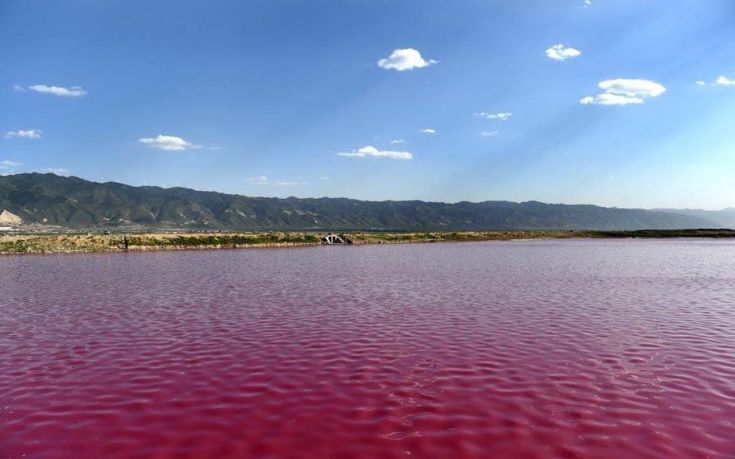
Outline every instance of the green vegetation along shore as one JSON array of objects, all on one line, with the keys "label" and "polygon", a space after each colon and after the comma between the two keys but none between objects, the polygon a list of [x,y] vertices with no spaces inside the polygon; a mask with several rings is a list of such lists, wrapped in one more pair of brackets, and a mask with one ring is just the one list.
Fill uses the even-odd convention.
[{"label": "green vegetation along shore", "polygon": [[[268,232],[220,233],[148,233],[126,234],[8,234],[0,235],[0,254],[64,253],[87,252],[120,252],[126,250],[125,240],[129,251],[271,247],[320,245],[323,233],[299,232]],[[431,242],[455,242],[534,239],[605,238],[683,238],[688,237],[711,238],[735,238],[735,230],[644,230],[640,231],[507,231],[467,232],[351,232],[345,234],[355,245],[366,244]]]}]

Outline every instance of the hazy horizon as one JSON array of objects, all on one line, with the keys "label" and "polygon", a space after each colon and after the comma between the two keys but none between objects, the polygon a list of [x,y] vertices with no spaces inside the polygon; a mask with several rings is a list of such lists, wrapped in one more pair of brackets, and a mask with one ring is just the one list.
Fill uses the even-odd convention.
[{"label": "hazy horizon", "polygon": [[187,188],[251,196],[342,197],[365,200],[484,201],[539,202],[650,209],[721,209],[735,207],[735,147],[730,118],[735,100],[735,5],[727,0],[638,2],[602,0],[452,2],[424,1],[354,3],[265,1],[239,2],[178,1],[101,3],[79,0],[56,3],[11,0],[0,3],[0,58],[5,64],[0,86],[0,175],[37,171],[126,184]]}]

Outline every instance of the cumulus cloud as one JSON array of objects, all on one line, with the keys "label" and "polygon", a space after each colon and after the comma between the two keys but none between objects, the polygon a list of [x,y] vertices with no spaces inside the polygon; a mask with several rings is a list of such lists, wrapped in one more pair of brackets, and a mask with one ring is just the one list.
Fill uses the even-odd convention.
[{"label": "cumulus cloud", "polygon": [[486,137],[493,137],[499,134],[499,131],[495,130],[493,131],[483,131],[481,132],[481,136]]},{"label": "cumulus cloud", "polygon": [[591,6],[592,4],[592,0],[584,0],[583,4],[584,8],[587,8]]},{"label": "cumulus cloud", "polygon": [[29,89],[36,92],[47,94],[50,94],[63,97],[80,97],[86,95],[87,93],[82,87],[78,86],[69,87],[69,88],[59,86],[37,85],[33,85],[28,88]]},{"label": "cumulus cloud", "polygon": [[424,129],[419,129],[419,131],[418,132],[426,134],[436,134],[437,132],[435,129],[431,128],[422,128]]},{"label": "cumulus cloud", "polygon": [[556,44],[545,51],[548,58],[559,61],[563,61],[580,56],[582,54],[579,50],[570,47],[566,47],[562,44]]},{"label": "cumulus cloud", "polygon": [[580,103],[584,105],[591,105],[589,104],[610,106],[615,105],[631,105],[644,103],[647,99],[658,97],[666,91],[665,87],[659,83],[653,81],[641,79],[615,79],[599,82],[598,87],[603,91],[599,94],[594,96],[588,96],[580,99]]},{"label": "cumulus cloud", "polygon": [[138,139],[139,143],[151,148],[167,151],[181,151],[191,149],[196,149],[201,148],[201,145],[196,145],[187,141],[180,137],[168,135],[163,135],[159,134],[158,136],[150,138],[142,138]]},{"label": "cumulus cloud", "polygon": [[15,131],[7,131],[3,136],[4,139],[14,139],[18,138],[25,139],[40,139],[42,131],[37,129],[21,130]]},{"label": "cumulus cloud", "polygon": [[727,76],[721,75],[723,76],[719,76],[714,82],[713,85],[720,86],[735,86],[735,79],[731,79],[726,77]]},{"label": "cumulus cloud", "polygon": [[388,58],[380,59],[377,63],[378,66],[384,69],[390,69],[398,71],[413,70],[411,69],[422,68],[438,63],[438,61],[432,59],[427,61],[423,58],[418,50],[411,48],[406,48],[404,49],[395,49]]},{"label": "cumulus cloud", "polygon": [[366,146],[350,152],[342,152],[338,153],[339,156],[357,158],[364,158],[368,157],[379,158],[384,158],[398,160],[410,160],[413,158],[413,154],[409,152],[401,151],[378,150],[378,149],[372,146]]},{"label": "cumulus cloud", "polygon": [[[709,85],[712,86],[721,86],[726,87],[730,86],[731,87],[735,86],[735,79],[728,77],[724,75],[720,75],[720,76],[713,80]],[[704,87],[708,85],[708,83],[703,80],[699,80],[694,83],[700,87]]]},{"label": "cumulus cloud", "polygon": [[483,118],[491,120],[496,120],[505,121],[509,119],[513,114],[510,112],[488,113],[489,112],[479,112],[472,115],[478,118]]}]

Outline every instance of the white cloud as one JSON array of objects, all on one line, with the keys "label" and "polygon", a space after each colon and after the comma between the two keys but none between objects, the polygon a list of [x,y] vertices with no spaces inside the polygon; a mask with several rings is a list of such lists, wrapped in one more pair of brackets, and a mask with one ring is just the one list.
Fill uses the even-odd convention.
[{"label": "white cloud", "polygon": [[403,144],[407,142],[403,139],[393,139],[395,140],[391,140],[390,143],[391,144],[395,145],[396,144]]},{"label": "white cloud", "polygon": [[641,79],[615,79],[599,82],[598,86],[603,92],[594,96],[588,96],[580,99],[580,103],[584,105],[591,105],[589,104],[610,106],[615,105],[631,105],[644,103],[646,99],[658,97],[666,91],[665,87],[659,83],[653,81]]},{"label": "white cloud", "polygon": [[592,0],[584,0],[583,4],[585,9],[591,6],[592,4]]},{"label": "white cloud", "polygon": [[196,145],[189,142],[180,137],[167,135],[162,135],[160,134],[153,138],[142,138],[138,139],[138,142],[151,148],[169,151],[181,151],[189,149],[196,149],[201,148],[201,145]]},{"label": "white cloud", "polygon": [[222,150],[222,147],[220,146],[211,146],[207,148],[207,149],[211,151],[217,151]]},{"label": "white cloud", "polygon": [[[721,75],[708,84],[711,86],[722,86],[729,87],[735,86],[735,79],[728,77],[724,75]],[[708,85],[707,81],[699,80],[694,83],[700,87],[704,87]]]},{"label": "white cloud", "polygon": [[331,179],[330,177],[326,176],[321,176],[320,175],[319,180],[326,181],[330,181]]},{"label": "white cloud", "polygon": [[510,112],[489,113],[487,112],[479,112],[472,115],[479,118],[483,118],[491,120],[496,120],[505,121],[509,119],[509,118],[514,115]]},{"label": "white cloud", "polygon": [[483,131],[481,132],[481,136],[488,137],[493,137],[499,134],[499,131],[495,130],[493,131]]},{"label": "white cloud", "polygon": [[21,166],[20,162],[9,160],[2,160],[0,163],[0,176],[14,174],[16,167]]},{"label": "white cloud", "polygon": [[21,92],[25,91],[25,88],[22,86],[18,84],[14,84],[13,87],[13,91],[17,92]]},{"label": "white cloud", "polygon": [[3,160],[1,161],[0,162],[0,169],[5,170],[13,168],[22,165],[22,163],[16,161],[8,160]]},{"label": "white cloud", "polygon": [[666,88],[659,83],[653,81],[640,79],[617,79],[600,82],[598,86],[606,92],[615,94],[619,94],[631,97],[657,97],[665,92]]},{"label": "white cloud", "polygon": [[626,105],[641,104],[645,101],[642,98],[611,94],[603,93],[596,96],[587,96],[579,100],[582,105],[588,105],[592,104],[609,106],[614,105]]},{"label": "white cloud", "polygon": [[247,177],[243,180],[250,184],[271,186],[296,186],[307,185],[307,182],[301,182],[282,180],[272,181],[266,176],[255,176],[251,177]]},{"label": "white cloud", "polygon": [[4,175],[15,174],[15,168],[22,165],[20,162],[9,160],[2,160],[0,163],[0,176]]},{"label": "white cloud", "polygon": [[275,186],[301,186],[309,184],[306,182],[300,182],[292,181],[280,180],[282,181],[277,181],[272,184]]},{"label": "white cloud", "polygon": [[399,160],[410,160],[413,158],[413,154],[409,152],[380,150],[372,146],[366,146],[350,152],[341,152],[337,155],[345,157],[361,158],[370,157],[379,158],[383,158]]},{"label": "white cloud", "polygon": [[37,129],[21,130],[15,131],[7,131],[3,136],[3,138],[8,139],[22,138],[27,139],[37,139],[41,138],[42,131]]},{"label": "white cloud", "polygon": [[423,129],[419,129],[419,131],[418,132],[426,134],[436,134],[437,132],[435,129],[431,128],[425,128]]},{"label": "white cloud", "polygon": [[52,173],[56,175],[63,176],[67,176],[71,173],[68,169],[62,168],[46,168],[41,170],[37,172],[46,173]]},{"label": "white cloud", "polygon": [[69,88],[57,86],[39,85],[34,85],[27,88],[36,92],[55,95],[65,97],[80,97],[86,95],[87,93],[82,87],[78,86],[69,87]]},{"label": "white cloud", "polygon": [[388,58],[380,59],[377,63],[378,66],[384,69],[391,69],[399,71],[411,70],[417,68],[423,68],[439,62],[435,60],[425,60],[417,49],[406,48],[404,49],[395,49]]},{"label": "white cloud", "polygon": [[254,176],[252,177],[246,177],[244,180],[249,183],[258,184],[266,184],[270,183],[267,176]]},{"label": "white cloud", "polygon": [[722,86],[735,86],[735,79],[730,79],[723,75],[717,78],[713,84],[713,85]]},{"label": "white cloud", "polygon": [[579,50],[570,47],[566,47],[561,44],[556,44],[545,51],[548,58],[553,60],[562,61],[580,56],[582,54]]}]

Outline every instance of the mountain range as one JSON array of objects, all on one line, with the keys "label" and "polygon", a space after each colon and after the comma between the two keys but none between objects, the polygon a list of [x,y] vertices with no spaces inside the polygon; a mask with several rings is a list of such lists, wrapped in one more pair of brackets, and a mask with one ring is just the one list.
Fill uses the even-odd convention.
[{"label": "mountain range", "polygon": [[610,230],[710,228],[735,228],[735,209],[712,211],[685,209],[628,209],[583,205],[548,204],[534,201],[520,203],[504,201],[464,202],[450,203],[417,201],[366,201],[343,198],[276,198],[252,197],[183,188],[137,187],[114,182],[99,183],[75,177],[63,177],[52,174],[26,173],[0,176],[0,212],[5,212],[7,219],[21,218],[23,225],[40,225],[72,228],[207,229],[240,230],[499,230],[522,229]]}]

